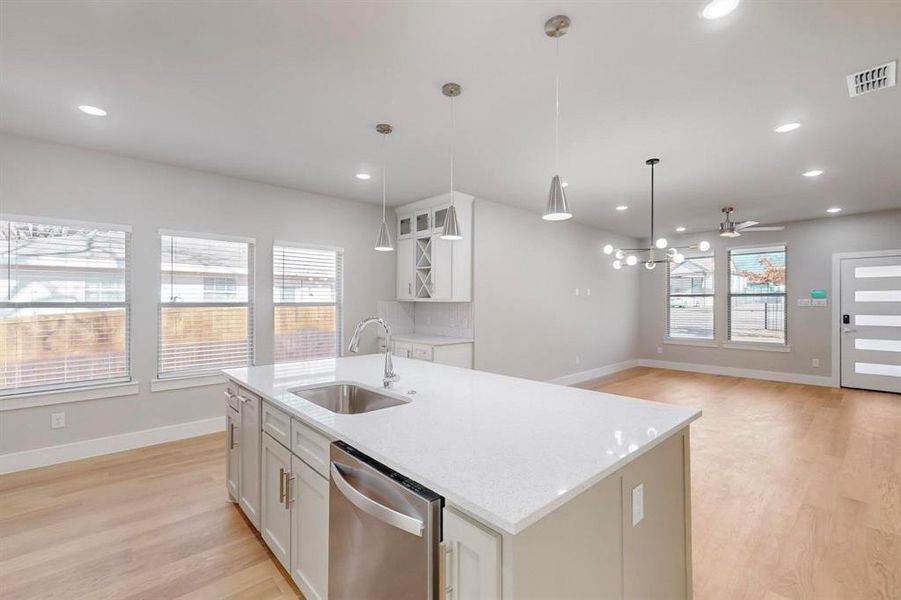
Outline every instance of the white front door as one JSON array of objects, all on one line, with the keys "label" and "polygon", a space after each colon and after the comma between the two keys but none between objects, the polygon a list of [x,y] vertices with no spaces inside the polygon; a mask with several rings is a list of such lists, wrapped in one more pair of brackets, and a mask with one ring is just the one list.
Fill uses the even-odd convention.
[{"label": "white front door", "polygon": [[901,255],[869,258],[843,259],[841,263],[840,299],[841,303],[841,386],[901,393]]}]

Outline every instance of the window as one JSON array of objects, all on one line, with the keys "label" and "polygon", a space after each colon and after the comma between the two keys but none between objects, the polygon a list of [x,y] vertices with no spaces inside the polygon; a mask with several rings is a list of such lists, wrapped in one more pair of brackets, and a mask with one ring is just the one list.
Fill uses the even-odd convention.
[{"label": "window", "polygon": [[130,229],[122,226],[53,222],[47,220],[22,218],[18,220],[0,220],[0,269],[0,394],[10,394],[130,381],[130,284]]},{"label": "window", "polygon": [[161,238],[161,265],[158,356],[158,377],[163,378],[215,373],[222,369],[251,365],[253,360],[253,241],[196,237],[189,234],[162,233]]},{"label": "window", "polygon": [[729,341],[780,344],[786,344],[786,247],[735,249],[729,251],[730,281],[729,304]]},{"label": "window", "polygon": [[681,264],[669,263],[667,286],[668,293],[667,314],[667,338],[678,340],[714,340],[714,255],[700,255],[688,258]]},{"label": "window", "polygon": [[340,356],[342,339],[342,314],[343,250],[292,245],[278,242],[273,247],[274,352],[274,362],[306,361]]}]

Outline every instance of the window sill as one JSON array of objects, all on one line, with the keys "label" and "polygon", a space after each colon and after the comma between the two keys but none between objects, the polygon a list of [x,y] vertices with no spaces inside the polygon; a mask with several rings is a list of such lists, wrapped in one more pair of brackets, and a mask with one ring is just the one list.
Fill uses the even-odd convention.
[{"label": "window sill", "polygon": [[747,342],[725,342],[721,345],[724,348],[746,350],[751,350],[773,352],[782,352],[784,353],[791,352],[791,345],[776,344]]},{"label": "window sill", "polygon": [[208,386],[221,384],[225,384],[225,376],[221,374],[213,374],[209,375],[192,376],[158,379],[152,380],[150,386],[152,392],[157,392]]},{"label": "window sill", "polygon": [[135,395],[140,392],[139,381],[81,387],[72,389],[40,391],[13,395],[0,398],[0,411],[5,411],[68,403],[107,398]]},{"label": "window sill", "polygon": [[664,345],[679,345],[701,347],[708,347],[715,348],[720,346],[715,340],[703,340],[681,339],[676,339],[668,338],[663,340]]}]

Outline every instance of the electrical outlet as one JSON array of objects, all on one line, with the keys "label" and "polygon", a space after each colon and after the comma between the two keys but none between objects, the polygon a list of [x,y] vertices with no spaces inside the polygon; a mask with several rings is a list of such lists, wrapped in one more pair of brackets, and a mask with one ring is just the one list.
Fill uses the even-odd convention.
[{"label": "electrical outlet", "polygon": [[580,355],[576,355],[575,360],[575,364],[578,365],[576,366],[581,365],[581,359]]},{"label": "electrical outlet", "polygon": [[644,493],[643,487],[643,483],[633,488],[631,493],[632,497],[632,523],[633,527],[637,525],[643,519],[644,515],[643,497]]},{"label": "electrical outlet", "polygon": [[591,290],[590,288],[586,288],[586,296],[590,296],[591,294]]},{"label": "electrical outlet", "polygon": [[820,366],[820,362],[818,358],[813,358],[812,361],[812,367],[817,368]]},{"label": "electrical outlet", "polygon": [[65,428],[65,415],[64,411],[59,413],[51,413],[51,428],[54,429]]},{"label": "electrical outlet", "polygon": [[658,346],[657,349],[657,354],[662,354],[663,352],[663,348],[662,346]]},{"label": "electrical outlet", "polygon": [[574,293],[574,295],[578,297],[580,294],[580,290],[579,288],[575,288]]}]

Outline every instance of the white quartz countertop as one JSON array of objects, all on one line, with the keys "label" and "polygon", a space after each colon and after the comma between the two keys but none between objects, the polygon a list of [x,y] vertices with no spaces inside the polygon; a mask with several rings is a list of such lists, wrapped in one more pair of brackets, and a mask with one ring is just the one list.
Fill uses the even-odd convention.
[{"label": "white quartz countertop", "polygon": [[[474,340],[470,338],[462,338],[414,333],[412,334],[396,334],[392,335],[392,340],[396,342],[398,341],[416,343],[434,346],[450,345],[468,343],[472,343]],[[384,339],[383,335],[378,337]]]},{"label": "white quartz countertop", "polygon": [[349,415],[333,413],[288,391],[301,386],[316,386],[336,382],[350,382],[380,390],[384,356],[375,354],[328,360],[233,369],[225,371],[227,376],[326,435],[343,441],[445,497],[447,501],[500,530],[514,535],[653,447],[701,415],[699,410],[409,359],[393,358],[400,380],[388,393],[410,401],[405,404],[368,413]]}]

